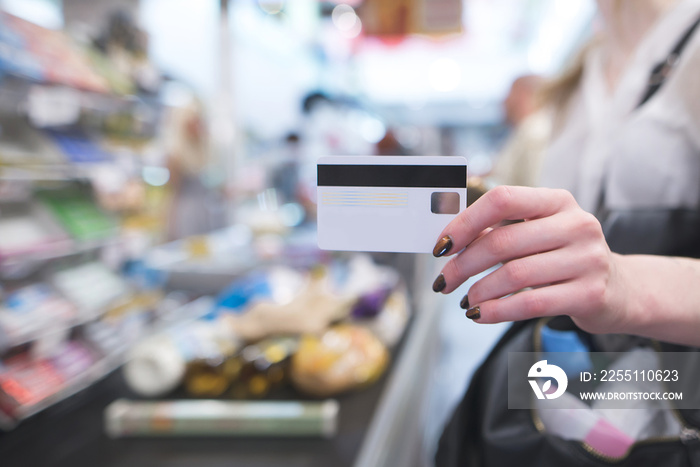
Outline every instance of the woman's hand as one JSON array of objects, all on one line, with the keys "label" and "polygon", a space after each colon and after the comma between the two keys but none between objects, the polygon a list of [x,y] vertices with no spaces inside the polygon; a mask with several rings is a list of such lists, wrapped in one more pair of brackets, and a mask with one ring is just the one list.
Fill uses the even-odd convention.
[{"label": "woman's hand", "polygon": [[[502,267],[492,272],[475,283],[461,302],[469,317],[480,323],[490,323],[521,320],[541,316],[570,315],[581,328],[591,332],[614,332],[624,328],[626,319],[624,303],[625,285],[619,280],[616,267],[619,256],[610,252],[600,224],[594,216],[582,210],[568,191],[554,189],[499,186],[487,193],[455,218],[443,231],[434,251],[434,256],[455,255],[445,266],[433,285],[435,292],[450,293],[470,277],[501,263]],[[504,221],[524,218],[524,222],[498,226]]]}]

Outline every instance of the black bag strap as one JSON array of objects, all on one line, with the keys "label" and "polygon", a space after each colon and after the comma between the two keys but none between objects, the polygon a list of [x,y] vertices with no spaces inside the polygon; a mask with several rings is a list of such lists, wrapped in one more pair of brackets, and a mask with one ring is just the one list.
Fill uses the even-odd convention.
[{"label": "black bag strap", "polygon": [[666,59],[659,63],[653,68],[649,78],[645,94],[637,106],[638,109],[651,98],[662,86],[668,78],[671,72],[678,63],[681,54],[695,31],[700,24],[700,16],[686,31],[666,58]]}]

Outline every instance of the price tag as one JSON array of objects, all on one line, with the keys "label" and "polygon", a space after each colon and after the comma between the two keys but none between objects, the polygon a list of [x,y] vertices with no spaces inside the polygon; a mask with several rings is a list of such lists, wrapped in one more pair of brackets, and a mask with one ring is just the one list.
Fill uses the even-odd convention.
[{"label": "price tag", "polygon": [[61,326],[48,330],[40,335],[35,341],[31,349],[31,354],[34,359],[43,359],[48,358],[56,354],[65,344],[69,338],[71,328],[67,326],[59,327]]},{"label": "price tag", "polygon": [[80,93],[76,90],[65,87],[58,87],[40,86],[39,85],[31,87],[28,98],[28,116],[31,123],[37,127],[46,127],[70,125],[76,122],[80,115]]}]

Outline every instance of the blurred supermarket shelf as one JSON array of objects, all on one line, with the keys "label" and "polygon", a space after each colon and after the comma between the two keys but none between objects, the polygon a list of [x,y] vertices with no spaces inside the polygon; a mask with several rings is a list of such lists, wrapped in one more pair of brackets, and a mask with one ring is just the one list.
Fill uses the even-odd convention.
[{"label": "blurred supermarket shelf", "polygon": [[16,167],[8,166],[0,167],[0,181],[19,181],[42,182],[71,181],[88,181],[90,178],[90,172],[89,167],[81,166],[77,164],[65,164],[61,165],[41,165],[33,167]]},{"label": "blurred supermarket shelf", "polygon": [[105,248],[120,248],[124,243],[122,239],[115,237],[95,240],[77,242],[70,240],[65,240],[48,243],[44,248],[38,250],[33,250],[10,254],[4,256],[0,255],[0,279],[11,280],[26,277],[38,270],[47,263],[56,260],[98,252]]},{"label": "blurred supermarket shelf", "polygon": [[67,335],[73,328],[84,325],[100,318],[109,310],[125,302],[124,298],[120,298],[103,309],[96,312],[81,316],[77,316],[62,322],[50,321],[39,322],[36,327],[30,330],[26,330],[9,336],[5,334],[0,321],[0,354],[3,354],[10,349],[34,342],[50,338],[55,335]]},{"label": "blurred supermarket shelf", "polygon": [[212,232],[206,235],[186,238],[155,247],[149,251],[145,259],[145,264],[152,270],[161,272],[166,278],[166,288],[173,290],[183,290],[203,294],[213,294],[218,292],[233,280],[255,268],[279,264],[304,267],[310,266],[328,257],[330,253],[319,250],[316,243],[315,229],[298,229],[288,235],[283,239],[271,240],[272,244],[259,241],[257,250],[251,243],[253,236],[251,229],[239,224]]},{"label": "blurred supermarket shelf", "polygon": [[35,94],[37,90],[48,91],[70,92],[73,97],[72,102],[66,102],[66,105],[75,106],[80,112],[88,112],[103,118],[113,114],[133,111],[135,107],[142,111],[152,112],[155,114],[160,111],[160,103],[157,97],[148,95],[137,96],[128,94],[124,95],[86,90],[69,86],[64,83],[53,83],[10,74],[2,76],[2,86],[0,86],[0,114],[30,115],[31,109],[28,104],[30,95]]},{"label": "blurred supermarket shelf", "polygon": [[[69,397],[91,386],[111,373],[124,363],[130,346],[127,345],[110,354],[104,356],[93,363],[88,370],[64,382],[57,391],[33,404],[19,407],[12,417],[0,410],[0,429],[8,431],[24,420]],[[211,297],[202,297],[172,311],[151,324],[139,335],[129,337],[134,341],[164,332],[179,326],[185,326],[202,317],[211,310],[214,302]]]}]

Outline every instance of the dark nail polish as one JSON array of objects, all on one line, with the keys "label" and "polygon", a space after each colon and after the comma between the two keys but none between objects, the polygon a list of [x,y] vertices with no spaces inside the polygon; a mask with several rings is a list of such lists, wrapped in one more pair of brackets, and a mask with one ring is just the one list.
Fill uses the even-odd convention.
[{"label": "dark nail polish", "polygon": [[468,295],[466,295],[461,299],[460,304],[460,306],[461,308],[466,310],[466,309],[470,308],[469,300],[468,299]]},{"label": "dark nail polish", "polygon": [[433,255],[436,257],[440,257],[446,254],[452,248],[453,244],[452,238],[448,235],[440,239],[435,246],[433,250]]},{"label": "dark nail polish", "polygon": [[435,280],[432,286],[433,291],[437,293],[441,292],[446,286],[446,282],[443,274],[441,273],[440,273]]},{"label": "dark nail polish", "polygon": [[480,308],[479,306],[475,306],[470,308],[466,311],[466,317],[473,320],[481,318]]}]

